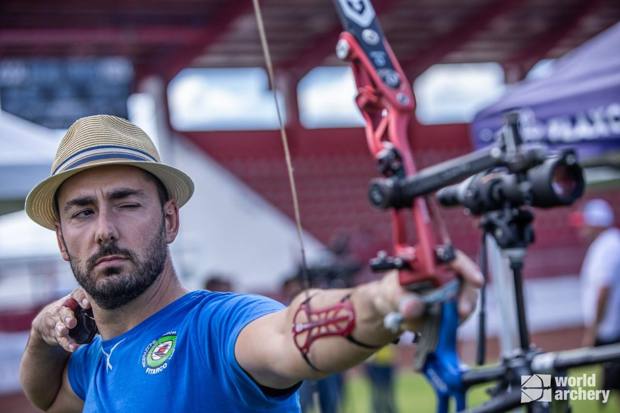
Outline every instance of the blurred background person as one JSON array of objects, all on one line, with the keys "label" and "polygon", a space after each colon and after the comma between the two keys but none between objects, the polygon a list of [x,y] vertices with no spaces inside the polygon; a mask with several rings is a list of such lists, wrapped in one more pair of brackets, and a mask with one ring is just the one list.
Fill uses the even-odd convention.
[{"label": "blurred background person", "polygon": [[[572,216],[573,224],[579,228],[580,235],[589,245],[581,270],[582,296],[582,301],[585,323],[584,346],[598,346],[620,342],[620,230],[614,224],[615,219],[613,210],[607,201],[600,199],[594,199],[587,202],[581,212],[577,212]],[[620,389],[620,359],[616,362],[606,363],[603,367],[603,388],[611,390],[617,393]]]},{"label": "blurred background person", "polygon": [[395,413],[397,410],[394,398],[394,381],[396,369],[395,366],[396,350],[393,345],[387,345],[372,356],[365,365],[367,375],[370,381],[372,404],[372,413]]},{"label": "blurred background person", "polygon": [[234,291],[234,286],[231,280],[228,276],[221,274],[212,274],[208,275],[204,282],[204,289],[211,291],[226,292],[230,292]]}]

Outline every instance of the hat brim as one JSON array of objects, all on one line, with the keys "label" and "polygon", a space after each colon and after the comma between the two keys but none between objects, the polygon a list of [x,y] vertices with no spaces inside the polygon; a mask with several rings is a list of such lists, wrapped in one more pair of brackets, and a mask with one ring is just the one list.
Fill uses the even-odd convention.
[{"label": "hat brim", "polygon": [[27,213],[31,219],[43,227],[54,230],[58,219],[55,208],[54,201],[55,195],[60,186],[69,178],[83,171],[107,165],[123,165],[136,167],[150,173],[159,179],[167,190],[170,197],[176,200],[179,207],[183,206],[192,196],[194,189],[193,181],[187,174],[173,167],[161,163],[141,161],[127,161],[111,160],[107,162],[99,162],[95,164],[86,165],[62,172],[56,175],[51,176],[44,180],[32,189],[26,198],[25,207]]}]

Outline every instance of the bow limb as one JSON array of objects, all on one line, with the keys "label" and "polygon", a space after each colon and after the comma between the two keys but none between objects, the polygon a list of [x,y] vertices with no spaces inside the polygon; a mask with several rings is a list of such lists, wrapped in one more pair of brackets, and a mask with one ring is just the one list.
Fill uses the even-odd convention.
[{"label": "bow limb", "polygon": [[462,368],[456,350],[456,342],[457,338],[456,334],[458,326],[458,313],[456,300],[450,300],[441,304],[440,325],[438,335],[438,341],[434,350],[427,355],[422,367],[422,372],[431,384],[437,396],[438,402],[437,411],[441,413],[449,411],[449,402],[451,398],[455,399],[457,411],[464,410],[466,406],[465,393],[462,381]]}]

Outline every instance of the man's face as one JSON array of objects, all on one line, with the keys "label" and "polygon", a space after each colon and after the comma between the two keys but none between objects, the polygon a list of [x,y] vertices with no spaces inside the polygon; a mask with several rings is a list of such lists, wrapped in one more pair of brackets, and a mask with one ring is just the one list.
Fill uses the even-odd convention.
[{"label": "man's face", "polygon": [[167,245],[175,236],[169,234],[169,218],[164,210],[170,206],[170,201],[162,207],[155,183],[139,169],[126,166],[105,166],[79,173],[66,181],[57,193],[60,222],[56,230],[63,258],[69,261],[77,281],[100,307],[107,309],[118,308],[140,295],[155,281],[162,271],[167,257]]}]

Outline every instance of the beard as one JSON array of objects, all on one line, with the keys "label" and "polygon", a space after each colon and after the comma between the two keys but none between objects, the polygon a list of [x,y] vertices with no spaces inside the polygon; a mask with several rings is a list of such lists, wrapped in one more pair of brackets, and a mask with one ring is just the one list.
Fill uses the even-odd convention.
[{"label": "beard", "polygon": [[[153,284],[163,271],[168,252],[165,236],[164,222],[147,247],[144,259],[140,258],[136,253],[127,249],[122,249],[114,242],[103,243],[98,252],[89,258],[84,266],[79,259],[70,255],[70,265],[78,283],[92,298],[100,307],[109,310],[115,309],[128,303],[140,295]],[[123,269],[119,266],[108,267],[103,270],[104,278],[97,281],[94,270],[97,260],[108,255],[117,255],[121,256],[133,264],[133,272],[123,275]]]}]

